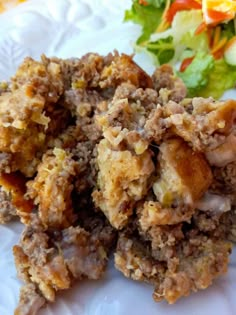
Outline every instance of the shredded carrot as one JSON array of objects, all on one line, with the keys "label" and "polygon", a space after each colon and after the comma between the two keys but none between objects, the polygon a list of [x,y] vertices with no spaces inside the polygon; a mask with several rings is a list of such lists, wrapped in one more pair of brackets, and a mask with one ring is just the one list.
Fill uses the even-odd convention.
[{"label": "shredded carrot", "polygon": [[221,29],[218,25],[215,29],[213,40],[213,45],[212,43],[213,47],[216,46],[220,39],[221,31]]},{"label": "shredded carrot", "polygon": [[213,29],[210,27],[208,27],[207,30],[208,44],[208,45],[211,49],[213,42],[212,36],[213,34]]},{"label": "shredded carrot", "polygon": [[208,9],[207,13],[209,18],[211,18],[214,22],[215,23],[219,23],[226,20],[231,19],[234,17],[235,13],[233,12],[222,12],[211,9]]},{"label": "shredded carrot", "polygon": [[223,57],[224,53],[224,46],[223,48],[214,53],[213,54],[214,59],[217,59],[215,60],[220,59]]},{"label": "shredded carrot", "polygon": [[228,41],[226,37],[225,37],[221,39],[216,45],[212,47],[211,53],[213,54],[217,52],[217,51],[221,49],[226,45],[227,41]]},{"label": "shredded carrot", "polygon": [[181,64],[180,68],[180,72],[184,72],[186,69],[192,62],[194,58],[194,57],[195,56],[184,59],[182,63]]},{"label": "shredded carrot", "polygon": [[167,13],[169,9],[171,2],[171,0],[167,0],[166,3],[166,5],[162,16],[162,20],[160,24],[157,28],[155,32],[157,33],[165,31],[170,25],[170,22],[167,21],[166,16]]},{"label": "shredded carrot", "polygon": [[207,26],[205,22],[203,22],[196,28],[198,29],[196,29],[194,34],[197,35],[201,34],[202,33],[207,30]]}]

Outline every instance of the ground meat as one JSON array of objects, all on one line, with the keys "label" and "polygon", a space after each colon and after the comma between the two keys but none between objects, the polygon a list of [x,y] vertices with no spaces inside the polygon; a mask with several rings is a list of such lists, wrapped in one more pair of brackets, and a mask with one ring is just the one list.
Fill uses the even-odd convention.
[{"label": "ground meat", "polygon": [[25,197],[26,189],[26,179],[21,173],[17,172],[15,173],[4,173],[0,174],[0,183],[2,198],[2,223],[7,220],[13,219],[18,215],[23,223],[27,223],[30,219],[31,214],[34,208],[33,202]]},{"label": "ground meat", "polygon": [[[187,112],[183,105],[172,102],[167,102],[165,110],[165,115],[168,116],[168,120],[171,125],[172,132],[180,136],[194,148],[194,150],[206,152],[206,156],[226,142],[226,137],[230,135],[233,131],[235,115],[236,115],[236,102],[232,100],[224,101],[215,101],[212,99],[193,98],[192,103],[193,109],[191,114]],[[214,165],[214,162],[211,158],[210,163]],[[224,149],[220,154],[224,155]]]},{"label": "ground meat", "polygon": [[23,286],[20,291],[20,295],[18,307],[15,310],[14,314],[17,315],[36,315],[40,308],[41,308],[46,304],[46,300],[41,294],[36,291],[38,291],[36,285],[32,284],[34,283],[30,283],[28,284]]},{"label": "ground meat", "polygon": [[97,175],[96,158],[97,160],[97,150],[96,143],[93,141],[86,141],[84,142],[80,142],[71,150],[73,158],[77,162],[79,169],[79,176],[76,180],[75,183],[75,187],[76,191],[80,194],[84,192],[92,189],[96,185]]},{"label": "ground meat", "polygon": [[[27,283],[32,284],[37,288],[37,292],[48,301],[54,301],[56,291],[68,288],[72,285],[74,279],[81,279],[85,277],[91,279],[98,279],[103,275],[107,262],[108,249],[104,247],[101,242],[88,232],[79,227],[72,227],[62,230],[53,230],[47,231],[38,223],[32,227],[30,226],[26,228],[22,235],[20,244],[15,246],[13,250],[17,269],[19,275],[22,280]],[[18,307],[24,307],[23,304]],[[29,301],[26,302],[28,306]]]},{"label": "ground meat", "polygon": [[181,242],[177,248],[177,252],[176,259],[172,258],[173,262],[165,275],[164,281],[160,284],[155,285],[155,290],[153,296],[155,300],[159,301],[164,298],[170,303],[174,303],[178,299],[183,296],[188,296],[193,291],[204,289],[210,285],[213,279],[223,274],[227,271],[227,266],[229,261],[228,257],[231,251],[231,246],[229,243],[219,240],[210,239],[204,236],[189,237],[186,241]]},{"label": "ground meat", "polygon": [[11,201],[11,195],[3,190],[2,186],[0,189],[0,223],[2,224],[6,223],[10,221],[16,217],[16,209],[13,205]]},{"label": "ground meat", "polygon": [[70,287],[75,280],[84,278],[97,279],[103,275],[109,254],[115,248],[115,265],[124,275],[133,279],[148,282],[154,286],[154,300],[166,299],[171,304],[181,297],[209,286],[215,278],[226,271],[231,246],[228,241],[236,241],[236,198],[235,187],[236,135],[235,130],[236,102],[200,98],[186,99],[186,88],[181,80],[174,75],[170,66],[163,65],[150,77],[129,56],[115,52],[104,57],[93,53],[84,56],[65,60],[43,56],[39,63],[30,58],[25,59],[8,85],[0,89],[0,195],[1,201],[0,221],[4,223],[17,215],[26,226],[19,245],[14,246],[15,261],[19,276],[26,284],[21,290],[20,301],[15,313],[21,315],[33,315],[48,301],[54,301],[56,292]]},{"label": "ground meat", "polygon": [[213,168],[214,181],[212,185],[212,191],[215,191],[220,193],[229,194],[236,194],[236,163],[235,161],[231,163],[230,163],[223,167],[217,167]]},{"label": "ground meat", "polygon": [[162,262],[154,257],[148,245],[133,237],[121,234],[118,241],[117,249],[115,255],[115,265],[125,276],[136,280],[148,282],[154,285],[154,289],[153,298],[157,301],[165,299],[170,303],[174,303],[179,297],[188,295],[193,291],[204,289],[211,284],[213,278],[225,273],[227,269],[228,258],[231,248],[230,244],[226,242],[213,240],[201,235],[197,236],[192,236],[190,231],[187,240],[179,241],[175,249],[169,257],[166,256],[167,262]]},{"label": "ground meat", "polygon": [[165,276],[166,268],[166,264],[158,261],[152,258],[149,247],[147,246],[138,239],[129,237],[129,236],[123,233],[120,233],[115,254],[115,264],[116,268],[122,272],[125,276],[134,280],[143,281],[150,283],[162,282]]},{"label": "ground meat", "polygon": [[[161,95],[161,97],[162,101],[167,100],[164,98],[170,99],[174,101],[179,102],[186,97],[187,93],[187,89],[182,80],[174,75],[173,70],[169,65],[163,65],[155,71],[152,77],[154,86],[154,89],[158,91]],[[166,98],[164,95],[165,92]],[[164,91],[162,90],[160,89],[164,89]]]},{"label": "ground meat", "polygon": [[78,218],[79,225],[85,229],[87,231],[91,233],[93,238],[99,240],[104,247],[107,251],[109,254],[110,249],[112,249],[116,242],[117,231],[111,226],[108,220],[106,220],[104,216],[99,213],[95,213],[93,209],[85,209],[87,210],[82,209],[81,208],[78,214],[79,220]]},{"label": "ground meat", "polygon": [[11,153],[9,153],[1,152],[0,155],[0,173],[5,172],[5,173],[9,173],[15,171],[14,166],[12,166],[12,160],[13,158]]}]

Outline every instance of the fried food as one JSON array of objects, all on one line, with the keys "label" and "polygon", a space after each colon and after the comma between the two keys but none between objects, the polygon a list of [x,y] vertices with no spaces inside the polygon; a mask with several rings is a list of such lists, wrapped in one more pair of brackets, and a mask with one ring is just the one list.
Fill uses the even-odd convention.
[{"label": "fried food", "polygon": [[211,98],[186,99],[186,88],[181,80],[175,77],[170,66],[165,65],[156,70],[151,78],[129,56],[115,52],[104,57],[91,53],[79,58],[65,60],[43,57],[39,63],[27,57],[9,84],[0,87],[0,222],[5,223],[18,216],[25,227],[19,243],[13,249],[18,276],[26,283],[21,290],[19,303],[15,315],[33,315],[46,303],[53,302],[58,291],[70,288],[76,280],[86,278],[96,280],[103,276],[110,253],[115,252],[115,265],[126,277],[150,283],[154,288],[153,298],[157,301],[164,299],[170,303],[197,290],[205,289],[220,275],[226,273],[232,246],[231,241],[236,241],[236,167],[235,132],[236,100],[216,101]]}]

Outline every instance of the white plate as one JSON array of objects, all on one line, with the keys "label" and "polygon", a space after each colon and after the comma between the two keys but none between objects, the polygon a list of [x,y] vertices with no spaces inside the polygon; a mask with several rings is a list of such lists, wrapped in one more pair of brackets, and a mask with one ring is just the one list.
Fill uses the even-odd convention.
[{"label": "white plate", "polygon": [[[132,53],[132,43],[137,36],[140,28],[135,25],[122,23],[124,9],[130,6],[130,0],[36,0],[24,4],[0,16],[0,80],[9,78],[15,71],[18,65],[26,55],[30,55],[38,59],[41,53],[63,57],[80,56],[89,51],[95,51],[105,54],[116,48],[121,52]],[[157,304],[152,301],[152,290],[150,286],[134,282],[126,279],[112,267],[112,262],[104,279],[98,282],[86,281],[79,283],[71,290],[59,294],[55,304],[51,305],[39,312],[40,315],[147,315],[214,315],[232,315],[236,313],[236,301],[235,297],[236,287],[236,252],[231,257],[231,262],[228,274],[216,280],[212,286],[206,290],[193,294],[189,297],[181,300],[171,306],[164,302]],[[17,304],[20,285],[16,275],[11,248],[18,242],[20,233],[22,229],[22,225],[18,223],[13,223],[6,226],[0,226],[0,315],[12,315]],[[136,58],[147,71],[151,72],[154,68],[146,57],[140,56]],[[235,96],[235,90],[227,96]]]}]

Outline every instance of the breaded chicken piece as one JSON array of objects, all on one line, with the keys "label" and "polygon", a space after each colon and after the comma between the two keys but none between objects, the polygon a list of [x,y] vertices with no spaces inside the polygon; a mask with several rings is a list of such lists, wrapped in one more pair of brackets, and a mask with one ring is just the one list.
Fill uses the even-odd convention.
[{"label": "breaded chicken piece", "polygon": [[113,148],[105,138],[99,143],[97,161],[99,169],[98,178],[98,190],[93,191],[93,198],[95,205],[102,210],[110,222],[115,228],[120,229],[126,225],[128,218],[132,215],[135,202],[143,198],[147,192],[148,188],[148,179],[154,170],[154,166],[151,158],[151,154],[148,150],[139,155],[137,155],[128,150],[119,151]]},{"label": "breaded chicken piece", "polygon": [[39,218],[45,227],[58,228],[64,228],[69,226],[74,222],[76,218],[73,213],[71,194],[73,189],[73,182],[75,179],[77,164],[66,151],[58,148],[54,148],[53,152],[49,152],[44,155],[41,163],[39,164],[36,177],[27,183],[28,190],[26,195],[30,198],[34,200],[35,205],[38,205]]},{"label": "breaded chicken piece", "polygon": [[[46,231],[39,225],[35,225],[26,228],[22,235],[21,240],[19,245],[14,246],[13,250],[15,261],[19,277],[26,283],[26,287],[22,288],[19,305],[14,314],[33,314],[29,311],[36,313],[45,301],[52,302],[55,300],[55,295],[57,291],[67,289],[72,286],[74,280],[79,280],[85,278],[94,279],[100,279],[104,272],[107,262],[107,257],[108,249],[104,248],[101,242],[83,229],[79,227],[70,227],[67,229]],[[33,287],[33,292],[31,292],[28,299],[25,299],[25,290],[27,293],[29,287]]]},{"label": "breaded chicken piece", "polygon": [[160,203],[165,206],[170,206],[174,203],[181,203],[192,206],[196,200],[199,200],[208,189],[212,181],[212,172],[203,154],[195,152],[180,138],[170,139],[162,143],[159,148],[160,152],[158,159],[159,160],[160,178],[154,183],[153,188],[155,194]]}]

